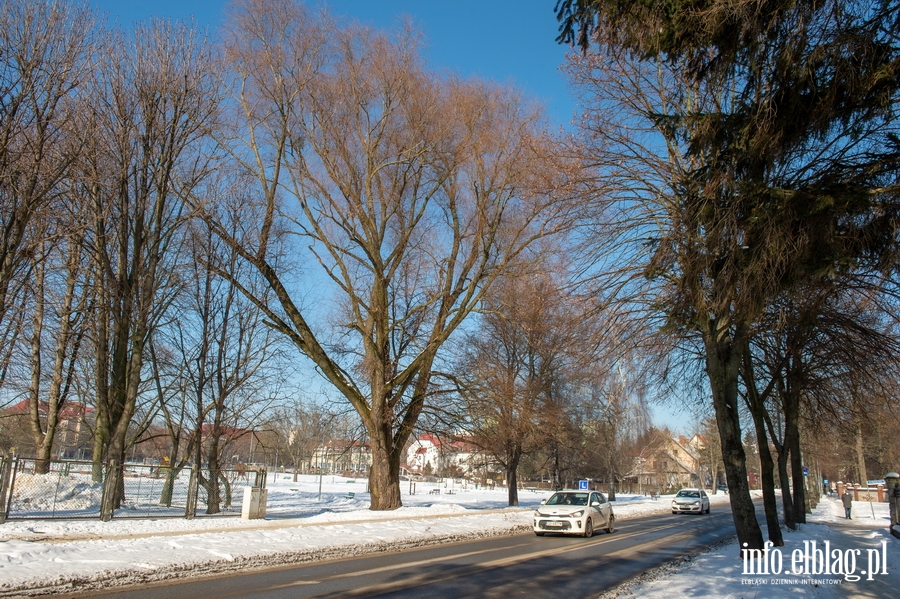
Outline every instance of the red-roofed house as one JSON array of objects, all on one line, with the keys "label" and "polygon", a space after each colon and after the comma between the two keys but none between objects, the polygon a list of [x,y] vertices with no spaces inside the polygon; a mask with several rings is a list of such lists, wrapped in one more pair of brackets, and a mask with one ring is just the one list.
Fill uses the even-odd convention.
[{"label": "red-roofed house", "polygon": [[[94,409],[82,403],[66,402],[59,411],[58,422],[51,455],[56,459],[91,459],[92,448]],[[28,400],[24,400],[6,409],[1,421],[5,429],[15,428],[14,434],[7,435],[10,446],[4,449],[15,449],[20,455],[28,455],[34,453],[34,447],[29,418],[30,405]],[[37,407],[41,418],[45,422],[49,407],[46,402],[40,402]]]},{"label": "red-roofed house", "polygon": [[425,433],[417,437],[407,448],[407,464],[406,468],[409,472],[417,474],[452,475],[460,474],[464,476],[473,474],[482,471],[486,463],[485,455],[472,443],[463,437],[441,437],[429,433]]}]

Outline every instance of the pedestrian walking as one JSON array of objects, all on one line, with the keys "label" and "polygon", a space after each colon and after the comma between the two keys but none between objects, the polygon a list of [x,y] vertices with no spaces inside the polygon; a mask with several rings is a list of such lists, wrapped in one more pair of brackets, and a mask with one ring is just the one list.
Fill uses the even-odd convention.
[{"label": "pedestrian walking", "polygon": [[851,493],[849,487],[841,497],[841,500],[845,509],[845,515],[847,519],[852,519],[851,514],[851,510],[853,497]]}]

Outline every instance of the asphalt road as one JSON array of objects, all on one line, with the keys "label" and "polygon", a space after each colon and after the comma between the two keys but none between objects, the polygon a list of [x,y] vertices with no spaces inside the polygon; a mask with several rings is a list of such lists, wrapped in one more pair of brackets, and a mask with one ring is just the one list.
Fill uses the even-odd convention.
[{"label": "asphalt road", "polygon": [[240,598],[279,599],[356,597],[375,598],[507,598],[515,597],[569,599],[590,598],[643,572],[734,534],[733,520],[727,506],[715,506],[711,515],[659,515],[620,521],[614,533],[597,532],[593,538],[554,536],[537,537],[531,533],[308,564],[167,584],[162,584],[89,595],[127,599],[213,599]]}]

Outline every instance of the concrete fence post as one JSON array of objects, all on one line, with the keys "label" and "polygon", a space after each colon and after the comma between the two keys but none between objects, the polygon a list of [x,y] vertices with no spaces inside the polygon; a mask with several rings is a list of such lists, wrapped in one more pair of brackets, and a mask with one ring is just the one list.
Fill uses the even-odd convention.
[{"label": "concrete fence post", "polygon": [[190,520],[195,517],[199,493],[199,482],[200,474],[199,470],[200,466],[197,463],[192,466],[188,487],[184,518]]}]

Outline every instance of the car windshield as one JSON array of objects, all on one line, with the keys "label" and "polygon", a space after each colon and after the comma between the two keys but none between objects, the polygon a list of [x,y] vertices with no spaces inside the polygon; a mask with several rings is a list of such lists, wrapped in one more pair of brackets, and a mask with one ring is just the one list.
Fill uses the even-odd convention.
[{"label": "car windshield", "polygon": [[547,505],[570,505],[583,506],[587,505],[588,497],[588,493],[556,493],[547,501]]},{"label": "car windshield", "polygon": [[699,491],[689,491],[681,490],[683,491],[679,491],[676,497],[685,497],[696,498],[700,497],[700,495]]}]

